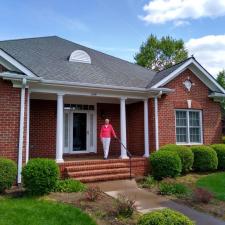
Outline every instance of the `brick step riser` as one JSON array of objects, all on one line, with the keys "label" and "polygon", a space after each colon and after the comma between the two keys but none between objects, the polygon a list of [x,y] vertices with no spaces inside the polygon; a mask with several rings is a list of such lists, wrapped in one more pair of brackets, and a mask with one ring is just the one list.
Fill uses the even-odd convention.
[{"label": "brick step riser", "polygon": [[[84,183],[89,183],[103,181],[118,180],[125,179],[129,179],[130,177],[130,175],[128,174],[121,174],[119,175],[110,175],[112,176],[108,175],[102,176],[84,177],[79,177],[75,179],[78,180],[79,180]],[[133,175],[132,176],[133,178]]]},{"label": "brick step riser", "polygon": [[116,169],[104,170],[86,171],[79,172],[67,173],[68,177],[72,178],[81,177],[94,176],[103,175],[114,174],[114,175],[118,174],[129,173],[129,169],[125,168],[123,169],[118,169],[120,170]]},{"label": "brick step riser", "polygon": [[[87,160],[81,161],[74,161],[63,163],[67,165],[65,166],[76,166],[93,165],[100,164],[104,164],[108,163],[106,164],[122,163],[129,163],[129,159],[111,159],[107,160],[89,160],[85,161]],[[143,162],[143,158],[137,159],[139,158],[134,158],[136,159],[132,159],[132,162],[139,162],[137,161]]]},{"label": "brick step riser", "polygon": [[106,165],[101,164],[103,165],[99,165],[85,166],[76,166],[66,167],[65,170],[67,172],[77,172],[81,171],[98,170],[111,169],[116,168],[114,169],[119,168],[130,168],[125,164],[104,164]]}]

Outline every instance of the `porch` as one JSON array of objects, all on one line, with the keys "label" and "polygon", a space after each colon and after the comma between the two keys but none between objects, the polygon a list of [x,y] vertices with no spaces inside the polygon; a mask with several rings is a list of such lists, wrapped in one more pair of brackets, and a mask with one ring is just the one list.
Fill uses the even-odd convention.
[{"label": "porch", "polygon": [[[111,93],[93,94],[82,93],[76,92],[76,94],[69,93],[64,90],[64,93],[50,93],[49,89],[45,91],[33,88],[32,86],[29,96],[28,106],[29,110],[28,114],[29,116],[28,120],[29,134],[28,158],[42,157],[49,158],[54,158],[59,165],[63,177],[69,177],[78,179],[84,182],[91,182],[105,180],[122,179],[130,177],[130,160],[127,153],[128,148],[132,155],[131,164],[132,176],[143,176],[148,170],[148,162],[150,143],[149,133],[157,123],[157,107],[153,113],[151,104],[157,104],[158,92],[154,92],[146,98],[145,94],[138,96],[126,94],[126,96],[116,95]],[[111,140],[109,156],[109,160],[103,160],[103,150],[99,135],[101,126],[104,122],[105,118],[109,118],[117,135],[120,139],[121,143],[114,139]],[[151,114],[148,113],[150,108]]]}]

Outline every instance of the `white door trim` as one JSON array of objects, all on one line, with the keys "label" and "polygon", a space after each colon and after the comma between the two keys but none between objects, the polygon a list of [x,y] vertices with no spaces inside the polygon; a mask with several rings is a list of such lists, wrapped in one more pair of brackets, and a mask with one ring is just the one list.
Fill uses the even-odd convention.
[{"label": "white door trim", "polygon": [[[94,110],[64,110],[64,116],[67,112],[69,116],[68,140],[68,147],[67,149],[64,145],[64,153],[69,154],[85,154],[92,152],[96,153],[97,151],[97,108],[96,110],[97,105],[95,104],[93,104],[95,108]],[[87,148],[86,150],[78,151],[73,151],[73,114],[75,113],[85,113],[87,116],[87,124],[86,143]],[[90,132],[91,134],[90,127],[90,119],[91,113],[93,116],[93,145],[91,148],[90,143]]]}]

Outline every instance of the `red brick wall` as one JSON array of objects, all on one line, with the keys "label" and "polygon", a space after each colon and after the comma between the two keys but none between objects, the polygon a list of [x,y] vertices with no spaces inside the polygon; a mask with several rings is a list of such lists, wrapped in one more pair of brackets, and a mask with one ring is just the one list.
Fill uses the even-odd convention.
[{"label": "red brick wall", "polygon": [[143,156],[144,154],[144,102],[142,101],[140,102],[139,102],[127,105],[127,144],[128,148],[132,155],[137,156]]},{"label": "red brick wall", "polygon": [[30,157],[44,157],[55,158],[56,146],[56,101],[42,100],[33,100],[32,98],[30,106]]},{"label": "red brick wall", "polygon": [[[175,89],[175,92],[167,95],[163,95],[161,99],[160,98],[158,102],[159,116],[159,142],[160,146],[170,143],[176,143],[175,130],[175,118],[174,109],[187,109],[187,100],[190,99],[192,100],[192,109],[198,109],[202,110],[203,122],[203,138],[204,144],[218,143],[221,142],[221,134],[222,129],[221,124],[221,115],[220,104],[213,101],[212,99],[208,98],[209,92],[208,87],[193,74],[193,72],[188,69],[164,86],[168,88]],[[192,88],[190,92],[187,91],[182,83],[189,78],[195,84]]]},{"label": "red brick wall", "polygon": [[[5,81],[0,78],[0,106],[1,104],[0,111],[0,156],[6,157],[13,160],[17,161],[18,156],[19,134],[20,112],[20,102],[21,88],[13,88],[11,81]],[[26,92],[25,107],[24,130],[24,134],[23,157],[23,162],[25,162],[26,148],[26,124],[27,118],[26,116],[27,112],[26,108],[27,104],[27,89]]]}]

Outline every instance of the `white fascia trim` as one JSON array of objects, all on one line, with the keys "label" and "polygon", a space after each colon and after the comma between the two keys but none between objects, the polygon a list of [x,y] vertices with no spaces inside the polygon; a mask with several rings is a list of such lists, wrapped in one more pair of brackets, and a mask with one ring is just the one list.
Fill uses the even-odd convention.
[{"label": "white fascia trim", "polygon": [[217,82],[201,65],[192,58],[190,58],[190,59],[176,70],[174,71],[169,75],[153,86],[152,88],[157,88],[166,84],[167,83],[177,75],[186,69],[190,64],[194,64],[208,79],[224,93],[225,93],[225,91]]},{"label": "white fascia trim", "polygon": [[84,83],[77,82],[59,81],[51,80],[41,79],[41,82],[44,84],[58,86],[73,87],[71,86],[75,87],[94,88],[103,90],[107,90],[126,91],[143,92],[145,93],[150,92],[163,91],[165,94],[174,90],[172,90],[168,88],[154,88],[148,89],[144,88],[128,87],[121,86],[105,85],[96,84]]},{"label": "white fascia trim", "polygon": [[39,81],[42,79],[39,77],[29,77],[29,76],[16,73],[6,72],[2,72],[1,74],[0,72],[0,77],[4,78],[2,79],[15,80],[20,80],[24,78],[29,81],[29,80],[32,81]]},{"label": "white fascia trim", "polygon": [[215,92],[211,94],[207,97],[212,98],[218,97],[221,98],[225,98],[225,94],[221,93],[220,93]]},{"label": "white fascia trim", "polygon": [[28,76],[33,77],[37,77],[33,72],[28,69],[23,65],[16,60],[4,51],[1,48],[0,51],[0,56],[10,63],[24,73]]}]

